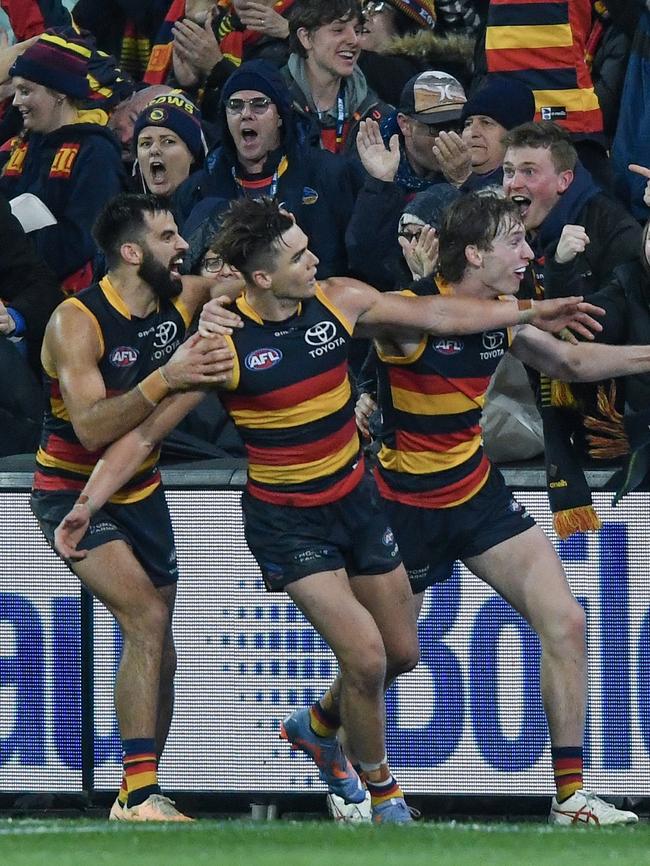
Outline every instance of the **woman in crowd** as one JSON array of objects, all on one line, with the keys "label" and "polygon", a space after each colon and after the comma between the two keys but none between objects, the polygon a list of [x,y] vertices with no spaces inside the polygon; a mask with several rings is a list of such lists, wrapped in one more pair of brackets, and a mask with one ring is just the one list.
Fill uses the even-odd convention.
[{"label": "woman in crowd", "polygon": [[77,291],[90,284],[97,250],[91,235],[91,226],[104,203],[123,189],[124,181],[119,144],[107,127],[108,114],[101,108],[87,110],[79,107],[89,97],[88,61],[93,51],[85,40],[46,32],[18,58],[10,70],[15,88],[14,104],[22,116],[23,130],[17,137],[6,144],[0,153],[0,191],[10,199],[24,193],[32,193],[48,207],[57,222],[32,232],[38,254],[51,266],[65,291]]}]

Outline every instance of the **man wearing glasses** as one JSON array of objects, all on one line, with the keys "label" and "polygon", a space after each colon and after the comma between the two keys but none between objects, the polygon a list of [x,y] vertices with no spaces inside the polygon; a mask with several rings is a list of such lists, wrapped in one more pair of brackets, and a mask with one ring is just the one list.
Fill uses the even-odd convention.
[{"label": "man wearing glasses", "polygon": [[[457,79],[445,72],[428,70],[410,79],[403,88],[398,108],[381,126],[371,119],[362,121],[357,139],[357,150],[368,175],[357,201],[347,234],[349,260],[354,272],[380,289],[390,290],[399,271],[402,257],[397,240],[398,221],[408,200],[418,192],[445,181],[459,187],[471,171],[471,154],[460,138],[461,115],[466,99],[463,87]],[[378,248],[385,252],[380,261],[375,253]]]},{"label": "man wearing glasses", "polygon": [[310,236],[314,252],[320,260],[318,271],[319,279],[348,271],[345,243],[345,232],[363,176],[362,168],[357,163],[315,148],[300,148],[295,135],[294,120],[288,89],[278,69],[264,59],[245,63],[230,76],[223,88],[219,112],[223,136],[221,145],[208,154],[204,170],[194,173],[179,189],[175,197],[175,211],[183,225],[197,205],[207,198],[237,199],[267,197],[276,199],[292,212]]}]

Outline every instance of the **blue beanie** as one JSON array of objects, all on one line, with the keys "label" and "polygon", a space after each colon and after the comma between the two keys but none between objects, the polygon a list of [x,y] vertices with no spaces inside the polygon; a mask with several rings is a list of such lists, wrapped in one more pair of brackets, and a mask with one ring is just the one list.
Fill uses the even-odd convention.
[{"label": "blue beanie", "polygon": [[137,148],[137,140],[142,129],[151,126],[169,129],[178,135],[186,145],[196,161],[202,161],[206,151],[205,140],[201,125],[201,115],[199,110],[180,90],[172,90],[171,92],[155,97],[139,114],[134,125],[133,140],[133,146]]},{"label": "blue beanie", "polygon": [[276,66],[265,60],[253,60],[244,63],[228,77],[222,89],[222,101],[224,102],[235,92],[246,90],[257,91],[269,97],[276,107],[280,115],[284,116],[291,111],[291,100],[287,85]]},{"label": "blue beanie", "polygon": [[507,130],[533,120],[535,113],[535,101],[532,91],[519,80],[500,76],[489,75],[484,83],[469,98],[463,107],[461,117],[463,124],[468,117],[479,115],[483,115],[493,119]]}]

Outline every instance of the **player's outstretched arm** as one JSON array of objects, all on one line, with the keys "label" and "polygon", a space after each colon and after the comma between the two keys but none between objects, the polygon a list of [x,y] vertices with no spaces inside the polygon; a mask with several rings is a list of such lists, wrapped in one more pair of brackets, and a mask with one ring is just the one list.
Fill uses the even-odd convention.
[{"label": "player's outstretched arm", "polygon": [[510,349],[514,355],[528,365],[551,377],[570,382],[587,382],[643,373],[650,371],[650,346],[617,346],[598,343],[586,343],[572,344],[559,340],[534,328],[520,328]]},{"label": "player's outstretched arm", "polygon": [[66,559],[77,560],[85,558],[87,551],[77,550],[77,546],[89,525],[92,515],[102,507],[108,499],[130,479],[156,445],[203,399],[205,391],[191,391],[171,395],[165,398],[145,421],[113,443],[98,462],[77,501],[71,510],[62,520],[55,531],[55,547],[58,553]]},{"label": "player's outstretched arm", "polygon": [[323,284],[328,295],[355,325],[355,336],[378,336],[397,329],[443,336],[463,335],[528,323],[547,331],[558,333],[568,328],[585,337],[592,338],[592,332],[603,328],[592,316],[605,313],[602,309],[583,301],[582,297],[550,299],[541,301],[485,300],[466,297],[435,295],[416,297],[393,293],[381,293],[364,283],[354,280],[332,279]]}]

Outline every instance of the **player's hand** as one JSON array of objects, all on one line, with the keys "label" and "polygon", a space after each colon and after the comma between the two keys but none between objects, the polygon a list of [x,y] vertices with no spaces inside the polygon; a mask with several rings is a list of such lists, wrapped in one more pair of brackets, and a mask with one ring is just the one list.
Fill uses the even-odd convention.
[{"label": "player's hand", "polygon": [[472,172],[470,149],[457,132],[451,131],[441,131],[434,141],[432,150],[443,174],[450,183],[456,186],[462,185],[470,176]]},{"label": "player's hand", "polygon": [[562,230],[561,236],[557,246],[554,258],[557,263],[561,264],[565,264],[571,261],[579,254],[584,252],[590,240],[583,226],[575,225],[565,225]]},{"label": "player's hand", "polygon": [[78,551],[77,546],[89,527],[91,518],[91,513],[87,504],[76,504],[71,510],[61,521],[55,530],[54,537],[54,546],[58,554],[67,560],[80,561],[86,558],[88,551],[83,549]]},{"label": "player's hand", "polygon": [[644,192],[644,204],[648,207],[650,207],[650,168],[645,167],[637,164],[629,164],[628,169],[634,173],[638,174],[646,178],[646,184]]},{"label": "player's hand", "polygon": [[585,416],[583,422],[587,432],[588,452],[591,457],[598,459],[611,459],[623,457],[630,453],[631,448],[627,433],[624,426],[624,417],[615,409],[616,385],[612,380],[608,396],[603,385],[599,385],[597,391],[598,416]]},{"label": "player's hand", "polygon": [[361,161],[368,174],[377,179],[389,182],[393,182],[399,166],[400,156],[399,139],[397,135],[392,135],[387,149],[380,132],[379,124],[370,118],[360,122],[356,142],[357,150]]},{"label": "player's hand", "polygon": [[428,276],[433,273],[437,265],[439,245],[436,229],[427,224],[423,227],[419,237],[409,239],[399,236],[398,240],[405,260],[414,279],[420,279]]},{"label": "player's hand", "polygon": [[584,301],[581,296],[573,296],[564,298],[537,300],[532,303],[532,314],[527,321],[541,330],[557,334],[561,334],[562,338],[572,343],[577,343],[576,334],[588,340],[594,340],[594,333],[602,332],[602,326],[593,316],[605,316],[605,310],[601,308]]},{"label": "player's hand", "polygon": [[234,329],[243,327],[243,322],[238,314],[226,308],[232,303],[231,299],[226,295],[213,298],[204,305],[201,312],[199,322],[199,334],[205,337],[216,335],[231,335]]},{"label": "player's hand", "polygon": [[371,416],[377,409],[377,404],[368,393],[362,393],[359,397],[355,406],[355,418],[357,426],[365,440],[370,440],[371,436],[369,424]]},{"label": "player's hand", "polygon": [[198,333],[191,336],[179,346],[170,359],[161,369],[172,390],[182,390],[221,383],[228,380],[234,365],[234,357],[231,348],[220,338],[213,335],[207,339]]}]

